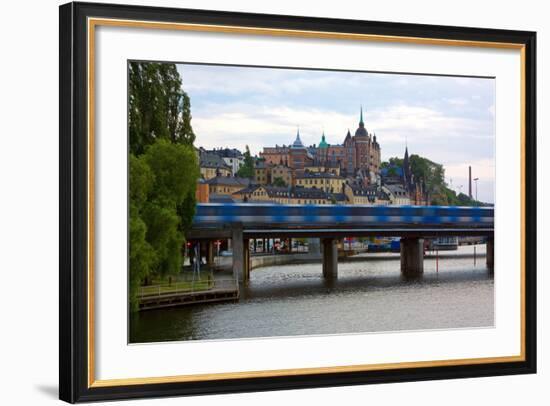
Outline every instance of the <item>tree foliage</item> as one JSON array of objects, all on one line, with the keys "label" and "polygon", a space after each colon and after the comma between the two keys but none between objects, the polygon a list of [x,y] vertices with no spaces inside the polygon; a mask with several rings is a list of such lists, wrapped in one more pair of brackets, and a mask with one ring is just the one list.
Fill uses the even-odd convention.
[{"label": "tree foliage", "polygon": [[244,155],[244,162],[239,169],[237,173],[237,176],[247,178],[253,178],[254,176],[254,159],[251,155],[250,150],[248,145],[246,145],[246,149]]},{"label": "tree foliage", "polygon": [[[437,163],[413,153],[409,158],[410,165],[415,181],[423,181],[427,190],[431,197],[431,204],[435,205],[454,206],[478,206],[482,204],[470,198],[462,193],[457,195],[456,192],[449,188],[445,180],[445,170],[442,164]],[[403,168],[403,159],[397,157],[393,157],[381,164],[381,168],[387,168],[389,175],[397,175],[397,168]]]},{"label": "tree foliage", "polygon": [[166,139],[174,143],[192,145],[195,138],[191,125],[190,100],[188,96],[182,89],[182,81],[175,64],[144,62],[129,62],[129,123],[130,151],[137,155],[144,153],[145,147],[152,144],[158,139]]},{"label": "tree foliage", "polygon": [[283,178],[279,177],[275,177],[272,182],[273,186],[280,187],[286,187],[287,185]]},{"label": "tree foliage", "polygon": [[191,225],[195,210],[195,191],[199,173],[199,167],[193,144],[195,136],[192,130],[189,98],[181,88],[182,80],[174,64],[148,63],[137,62],[130,63],[129,104],[129,130],[130,144],[129,167],[130,174],[129,201],[129,225],[130,301],[133,309],[137,308],[137,293],[140,285],[146,284],[154,278],[174,274],[180,271],[182,262],[182,247],[185,242],[184,233]]}]

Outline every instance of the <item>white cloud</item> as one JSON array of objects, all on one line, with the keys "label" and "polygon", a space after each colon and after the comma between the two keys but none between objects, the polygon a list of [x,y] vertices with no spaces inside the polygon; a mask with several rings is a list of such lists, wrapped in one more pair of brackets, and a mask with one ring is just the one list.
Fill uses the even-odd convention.
[{"label": "white cloud", "polygon": [[[358,114],[344,114],[329,110],[306,108],[299,109],[286,106],[260,106],[244,103],[231,104],[211,104],[193,112],[192,124],[197,136],[197,143],[208,148],[216,146],[232,146],[243,149],[245,145],[249,145],[254,153],[259,152],[263,146],[289,144],[294,140],[297,126],[299,126],[302,140],[307,145],[318,143],[324,128],[328,143],[342,143],[348,128],[354,132],[358,124]],[[468,141],[474,143],[481,138],[492,142],[493,132],[482,120],[449,116],[433,109],[402,104],[394,107],[365,111],[365,122],[368,130],[377,134],[382,146],[383,158],[402,153],[406,139],[413,150],[434,160],[443,159],[453,162],[452,156],[456,151],[444,150],[445,154],[429,145],[454,142],[460,143]],[[459,162],[464,162],[463,157],[457,157]]]},{"label": "white cloud", "polygon": [[[411,154],[419,154],[444,165],[448,175],[463,183],[467,181],[467,166],[471,163],[482,182],[494,182],[494,169],[491,165],[494,159],[494,80],[467,78],[295,70],[186,65],[179,67],[183,80],[183,86],[191,98],[192,124],[197,137],[197,145],[209,148],[226,146],[242,149],[248,144],[253,153],[259,153],[264,146],[293,143],[298,125],[302,140],[306,145],[317,144],[324,129],[328,143],[342,143],[349,127],[353,134],[358,124],[359,103],[365,107],[364,119],[368,131],[376,133],[382,149],[382,159],[403,155],[406,141]],[[485,184],[483,193],[487,193],[487,199],[492,198],[487,191],[494,189]]]}]

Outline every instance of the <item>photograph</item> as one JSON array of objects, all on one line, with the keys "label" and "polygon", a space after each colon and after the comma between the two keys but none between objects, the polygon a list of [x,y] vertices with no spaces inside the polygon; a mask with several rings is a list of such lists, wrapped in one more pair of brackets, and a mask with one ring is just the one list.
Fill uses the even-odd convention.
[{"label": "photograph", "polygon": [[138,60],[127,61],[128,246],[128,344],[176,341],[221,340],[463,329],[491,329],[495,327],[494,275],[500,271],[494,264],[495,156],[495,77],[277,67]]}]

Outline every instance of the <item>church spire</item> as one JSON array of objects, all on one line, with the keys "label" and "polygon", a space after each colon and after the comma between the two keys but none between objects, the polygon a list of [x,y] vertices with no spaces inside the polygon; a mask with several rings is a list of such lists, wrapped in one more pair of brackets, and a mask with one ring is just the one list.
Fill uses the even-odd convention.
[{"label": "church spire", "polygon": [[326,148],[328,147],[328,143],[326,141],[325,133],[323,129],[322,137],[321,140],[319,144],[319,148]]},{"label": "church spire", "polygon": [[299,128],[298,126],[296,140],[294,142],[292,146],[294,148],[304,148],[304,146],[300,138]]},{"label": "church spire", "polygon": [[362,106],[361,104],[360,111],[360,118],[359,125],[360,127],[364,127],[363,115],[363,111]]}]

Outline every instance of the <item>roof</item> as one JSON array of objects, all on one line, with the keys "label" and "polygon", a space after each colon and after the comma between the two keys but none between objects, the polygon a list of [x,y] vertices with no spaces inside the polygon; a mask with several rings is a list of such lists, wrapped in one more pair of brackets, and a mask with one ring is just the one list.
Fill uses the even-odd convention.
[{"label": "roof", "polygon": [[223,158],[242,158],[243,154],[238,149],[232,148],[221,148],[219,149],[207,150],[206,153],[210,154],[214,154],[219,156]]},{"label": "roof", "polygon": [[321,140],[318,147],[321,148],[326,148],[328,147],[328,143],[326,141],[324,132],[323,132]]},{"label": "roof", "polygon": [[245,187],[250,185],[251,181],[249,178],[245,178],[228,176],[216,176],[206,181],[207,184],[212,185],[218,185],[237,186],[241,186]]},{"label": "roof", "polygon": [[328,199],[328,193],[321,189],[310,188],[298,187],[294,187],[291,192],[291,198],[301,198],[324,199]]},{"label": "roof", "polygon": [[362,107],[361,105],[360,116],[359,126],[357,129],[355,133],[355,136],[368,136],[368,134],[364,124],[363,117],[363,112]]},{"label": "roof", "polygon": [[390,200],[388,195],[383,190],[379,190],[377,194],[377,199],[380,200]]},{"label": "roof", "polygon": [[200,157],[200,167],[211,168],[221,168],[230,170],[232,168],[223,161],[222,157],[214,153],[206,152],[201,152]]},{"label": "roof", "polygon": [[398,184],[386,184],[388,185],[384,185],[384,186],[389,192],[395,196],[404,197],[408,197],[408,193],[407,192],[403,187],[402,185]]},{"label": "roof", "polygon": [[291,190],[287,187],[266,186],[265,186],[264,187],[269,197],[288,197]]},{"label": "roof", "polygon": [[356,184],[347,184],[347,186],[351,189],[354,196],[376,196],[376,195],[378,191],[378,187],[375,185],[363,186]]},{"label": "roof", "polygon": [[292,145],[292,148],[305,148],[305,147],[302,142],[300,138],[299,130],[298,129],[296,138]]},{"label": "roof", "polygon": [[248,186],[233,193],[234,195],[237,194],[244,194],[244,195],[253,193],[256,190],[261,186],[256,184],[252,184]]}]

